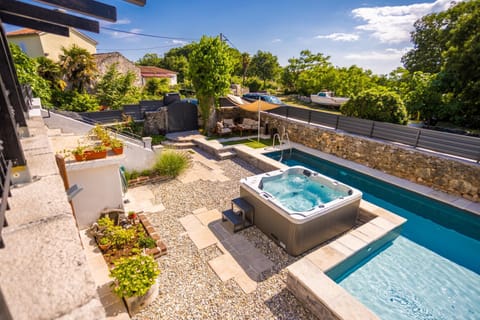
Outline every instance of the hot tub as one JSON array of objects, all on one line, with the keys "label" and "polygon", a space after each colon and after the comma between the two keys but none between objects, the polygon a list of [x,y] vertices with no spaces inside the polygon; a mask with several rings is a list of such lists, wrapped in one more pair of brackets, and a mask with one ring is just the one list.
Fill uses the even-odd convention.
[{"label": "hot tub", "polygon": [[362,193],[358,190],[301,166],[295,166],[284,170],[278,170],[242,179],[240,183],[240,196],[254,206],[254,224],[268,236],[291,255],[296,256],[352,228],[355,224]]}]

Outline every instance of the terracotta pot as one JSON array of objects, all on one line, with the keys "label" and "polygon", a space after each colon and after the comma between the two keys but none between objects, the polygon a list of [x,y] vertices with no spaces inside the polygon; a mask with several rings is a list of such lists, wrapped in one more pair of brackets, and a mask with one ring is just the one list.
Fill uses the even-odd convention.
[{"label": "terracotta pot", "polygon": [[78,161],[92,160],[106,158],[107,152],[106,150],[97,152],[95,151],[91,151],[87,150],[89,151],[84,151],[84,153],[82,154],[76,154],[74,155],[77,162]]},{"label": "terracotta pot", "polygon": [[98,244],[98,246],[102,252],[104,252],[108,250],[110,248],[111,244]]},{"label": "terracotta pot", "polygon": [[121,147],[113,148],[112,146],[112,149],[113,153],[117,155],[123,154],[123,146]]}]

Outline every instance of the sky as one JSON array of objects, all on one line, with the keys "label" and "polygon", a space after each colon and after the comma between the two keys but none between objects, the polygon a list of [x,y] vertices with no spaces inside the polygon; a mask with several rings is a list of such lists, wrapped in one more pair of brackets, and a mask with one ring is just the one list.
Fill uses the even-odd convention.
[{"label": "sky", "polygon": [[[424,15],[445,10],[450,6],[451,0],[423,1],[406,0],[336,1],[304,0],[242,0],[238,1],[212,0],[147,0],[146,6],[142,7],[130,4],[124,1],[102,0],[102,2],[117,6],[117,23],[101,22],[101,29],[99,34],[83,32],[98,42],[97,49],[99,53],[118,51],[132,61],[136,61],[147,53],[156,53],[160,55],[174,47],[199,40],[203,35],[216,36],[221,33],[228,39],[228,43],[240,51],[255,54],[258,50],[270,52],[278,57],[279,63],[283,66],[288,65],[288,59],[299,56],[301,50],[307,49],[314,53],[321,53],[330,57],[330,61],[334,66],[347,67],[354,65],[371,70],[377,74],[387,74],[401,65],[400,57],[411,48],[410,33],[413,29],[413,23]],[[166,37],[167,39],[128,34],[105,29],[110,28],[137,33]],[[7,31],[17,29],[8,26]]]}]

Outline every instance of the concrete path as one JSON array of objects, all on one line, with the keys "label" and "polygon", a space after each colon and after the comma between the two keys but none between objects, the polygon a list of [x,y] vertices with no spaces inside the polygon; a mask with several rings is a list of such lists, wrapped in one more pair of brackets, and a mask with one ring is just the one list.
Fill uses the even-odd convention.
[{"label": "concrete path", "polygon": [[138,212],[160,212],[166,209],[162,204],[157,202],[153,193],[151,189],[146,186],[141,186],[134,188],[130,189],[125,193],[124,198],[124,206],[125,212],[133,211]]}]

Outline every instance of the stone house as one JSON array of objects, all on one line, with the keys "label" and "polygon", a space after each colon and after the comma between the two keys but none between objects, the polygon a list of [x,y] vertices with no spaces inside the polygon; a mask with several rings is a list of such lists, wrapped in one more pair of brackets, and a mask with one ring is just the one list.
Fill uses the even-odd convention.
[{"label": "stone house", "polygon": [[98,43],[93,39],[82,33],[74,28],[69,28],[69,36],[67,37],[27,28],[17,30],[6,33],[7,41],[9,42],[17,44],[28,56],[33,58],[37,57],[44,56],[54,61],[58,61],[63,48],[71,48],[74,44],[81,48],[85,49],[92,54],[96,53],[96,47]]},{"label": "stone house", "polygon": [[136,66],[133,62],[129,60],[120,53],[118,52],[111,52],[107,53],[99,53],[93,55],[95,59],[99,75],[102,76],[107,72],[109,67],[113,64],[116,64],[116,68],[121,74],[125,74],[129,71],[135,73],[135,78],[134,85],[138,87],[143,86],[141,73],[140,68]]}]

